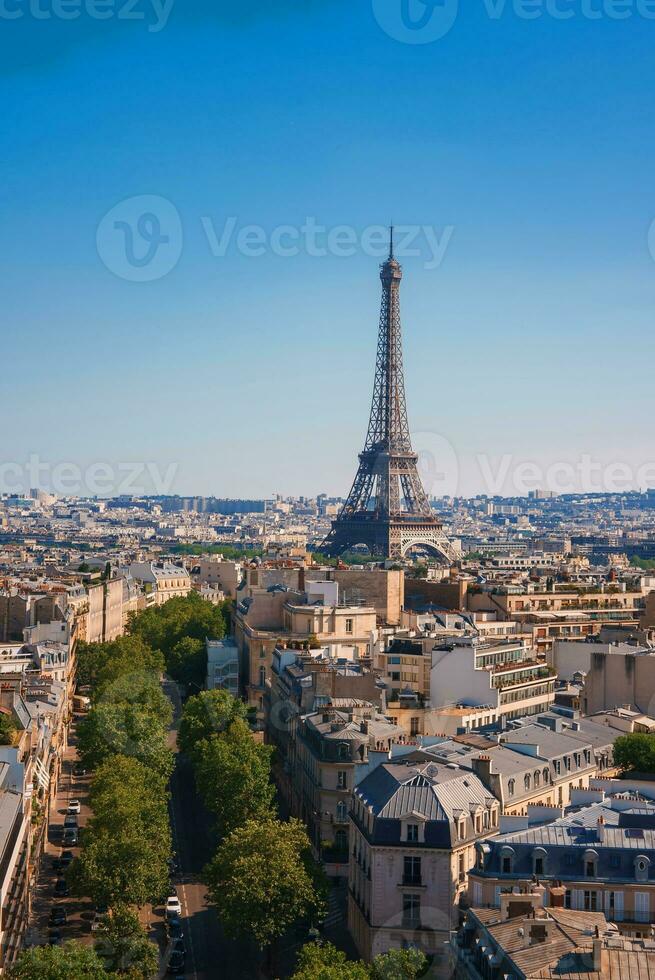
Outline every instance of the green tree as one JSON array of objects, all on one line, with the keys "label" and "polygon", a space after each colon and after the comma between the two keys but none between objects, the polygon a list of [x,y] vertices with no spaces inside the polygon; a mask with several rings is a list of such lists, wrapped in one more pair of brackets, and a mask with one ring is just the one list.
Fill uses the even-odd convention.
[{"label": "green tree", "polygon": [[195,685],[199,688],[205,684],[207,673],[207,654],[205,641],[190,636],[186,636],[179,640],[172,648],[167,659],[167,672],[178,682],[185,685]]},{"label": "green tree", "polygon": [[251,818],[263,817],[270,813],[276,791],[270,778],[273,747],[255,742],[246,723],[238,718],[231,723],[223,734],[204,741],[197,746],[195,772],[198,789],[206,806],[216,816],[218,833],[222,838]]},{"label": "green tree", "polygon": [[130,977],[148,980],[158,974],[159,962],[159,950],[157,945],[148,939],[147,933],[141,924],[137,914],[125,906],[118,906],[112,910],[112,915],[108,919],[106,924],[98,933],[97,951],[101,955],[107,970],[122,975],[129,974]]},{"label": "green tree", "polygon": [[185,704],[178,734],[178,746],[183,753],[192,758],[198,743],[224,731],[231,722],[239,718],[245,721],[247,717],[247,706],[240,700],[233,697],[225,690],[216,689],[202,692],[195,696],[189,698]]},{"label": "green tree", "polygon": [[98,904],[106,904],[112,908],[118,905],[131,905],[141,907],[147,903],[162,900],[169,885],[168,860],[170,853],[170,835],[153,834],[146,836],[141,829],[125,826],[120,834],[113,828],[90,829],[84,833],[83,846],[79,858],[71,864],[67,877],[75,893],[79,895],[88,895]]},{"label": "green tree", "polygon": [[107,975],[101,960],[92,948],[75,942],[68,942],[60,947],[49,946],[37,947],[22,952],[14,965],[9,968],[7,975],[11,980],[72,980],[106,980]]},{"label": "green tree", "polygon": [[155,717],[163,727],[168,727],[172,719],[172,705],[170,700],[163,692],[158,675],[150,671],[133,671],[118,676],[109,682],[104,683],[100,679],[94,697],[94,704],[111,703],[136,706],[145,713]]},{"label": "green tree", "polygon": [[12,744],[13,739],[18,727],[17,723],[11,714],[0,713],[0,745],[8,745]]},{"label": "green tree", "polygon": [[262,820],[250,820],[235,830],[221,843],[214,858],[206,868],[205,876],[211,901],[217,908],[220,920],[227,933],[234,937],[253,936],[261,949],[269,946],[300,918],[322,913],[321,900],[315,889],[309,867],[311,860],[310,844],[304,826],[297,820],[282,822],[270,817]]},{"label": "green tree", "polygon": [[337,949],[331,943],[313,942],[303,946],[299,952],[296,970],[293,975],[292,980],[370,980],[371,974],[369,968],[361,961],[348,961],[345,953]]},{"label": "green tree", "polygon": [[83,763],[88,769],[94,769],[110,757],[118,754],[134,758],[161,775],[169,776],[173,766],[172,754],[167,745],[166,733],[157,717],[143,712],[138,706],[126,704],[101,703],[94,706],[78,726],[78,750]]},{"label": "green tree", "polygon": [[129,633],[135,637],[139,637],[149,646],[163,652],[169,672],[177,680],[175,672],[179,665],[180,651],[173,657],[173,649],[184,637],[204,641],[208,639],[221,639],[225,634],[228,626],[230,605],[228,602],[215,605],[201,598],[197,592],[192,592],[185,597],[175,597],[162,604],[132,615],[128,623]]},{"label": "green tree", "polygon": [[89,800],[93,813],[85,831],[86,839],[103,831],[120,836],[128,826],[132,832],[141,832],[146,837],[154,837],[160,840],[168,840],[170,834],[167,804],[168,794],[165,780],[161,775],[134,759],[119,755],[109,758],[94,774]]},{"label": "green tree", "polygon": [[623,769],[646,773],[655,773],[655,735],[643,733],[633,733],[619,736],[614,743],[614,762]]},{"label": "green tree", "polygon": [[371,972],[372,980],[415,980],[424,973],[428,965],[428,961],[425,955],[419,950],[415,948],[392,949],[375,957],[371,965]]}]

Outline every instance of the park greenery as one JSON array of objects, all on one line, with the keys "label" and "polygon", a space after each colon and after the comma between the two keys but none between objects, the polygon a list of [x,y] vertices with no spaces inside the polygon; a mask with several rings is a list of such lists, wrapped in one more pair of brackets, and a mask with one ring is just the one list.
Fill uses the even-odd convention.
[{"label": "park greenery", "polygon": [[631,733],[618,737],[614,744],[614,763],[624,770],[647,774],[655,774],[655,735],[643,733]]},{"label": "park greenery", "polygon": [[360,961],[348,961],[346,955],[329,943],[313,942],[302,947],[298,956],[297,968],[291,980],[414,980],[424,974],[428,966],[428,961],[424,954],[416,948],[394,949],[375,957],[370,965]]},{"label": "park greenery", "polygon": [[71,940],[60,946],[48,945],[24,950],[5,974],[10,980],[86,980],[148,980],[157,975],[159,967],[158,947],[148,939],[145,931],[132,913],[126,912],[114,916],[106,929],[101,931],[94,947]]}]

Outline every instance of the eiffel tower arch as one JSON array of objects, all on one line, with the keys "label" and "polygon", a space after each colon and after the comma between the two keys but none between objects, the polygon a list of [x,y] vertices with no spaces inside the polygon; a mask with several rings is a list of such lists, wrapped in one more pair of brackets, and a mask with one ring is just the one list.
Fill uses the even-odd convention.
[{"label": "eiffel tower arch", "polygon": [[393,232],[392,228],[389,257],[381,267],[382,297],[373,394],[368,429],[363,451],[359,456],[359,466],[349,495],[321,548],[327,554],[337,556],[356,545],[365,544],[373,555],[401,560],[411,547],[421,545],[445,561],[454,562],[457,555],[432,510],[418,473],[418,456],[413,452],[409,430],[404,381],[399,292],[402,270],[393,253]]}]

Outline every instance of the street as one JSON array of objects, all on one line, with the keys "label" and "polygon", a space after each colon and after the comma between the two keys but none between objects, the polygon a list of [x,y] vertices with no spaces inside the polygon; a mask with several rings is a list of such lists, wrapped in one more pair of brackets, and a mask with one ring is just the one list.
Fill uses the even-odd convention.
[{"label": "street", "polygon": [[193,774],[189,763],[177,753],[176,735],[181,711],[181,703],[177,685],[165,679],[164,689],[174,705],[174,719],[169,738],[169,745],[176,753],[176,765],[171,781],[171,822],[173,834],[173,846],[176,851],[180,870],[176,888],[182,906],[187,952],[185,976],[199,980],[218,978],[222,980],[251,980],[259,976],[259,954],[256,947],[228,940],[223,934],[215,911],[207,904],[205,887],[200,880],[202,869],[211,858],[215,847],[210,816],[206,812],[196,794]]}]

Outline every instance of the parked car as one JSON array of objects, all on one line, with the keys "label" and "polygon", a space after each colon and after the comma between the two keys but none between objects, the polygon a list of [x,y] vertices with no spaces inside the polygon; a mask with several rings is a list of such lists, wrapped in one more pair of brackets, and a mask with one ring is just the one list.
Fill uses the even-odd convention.
[{"label": "parked car", "polygon": [[66,868],[71,864],[74,859],[74,853],[70,850],[63,850],[61,856],[59,860],[61,867]]},{"label": "parked car", "polygon": [[62,935],[61,930],[54,928],[48,929],[48,945],[60,945],[62,941]]},{"label": "parked car", "polygon": [[184,970],[185,958],[183,954],[178,952],[173,952],[170,957],[168,963],[168,974],[177,974]]},{"label": "parked car", "polygon": [[183,936],[183,926],[181,918],[177,915],[172,915],[167,922],[167,929],[168,935],[171,940],[179,938]]},{"label": "parked car", "polygon": [[58,897],[65,897],[69,894],[69,890],[66,881],[64,877],[59,877],[56,881],[54,888],[54,895]]},{"label": "parked car", "polygon": [[78,832],[78,828],[66,828],[64,831],[62,841],[63,846],[77,846],[79,841]]},{"label": "parked car", "polygon": [[186,948],[183,936],[180,936],[171,940],[171,955],[174,953],[180,953],[185,956],[186,954]]},{"label": "parked car", "polygon": [[167,919],[173,916],[181,916],[181,904],[177,894],[172,894],[167,898],[165,911]]},{"label": "parked car", "polygon": [[73,815],[80,814],[81,810],[81,804],[78,799],[74,799],[69,801],[67,811],[69,815]]},{"label": "parked car", "polygon": [[52,907],[50,914],[50,924],[53,926],[57,926],[65,924],[67,920],[67,913],[65,905],[56,905]]},{"label": "parked car", "polygon": [[64,830],[73,828],[78,829],[78,820],[77,815],[69,813],[65,816],[64,821]]}]

